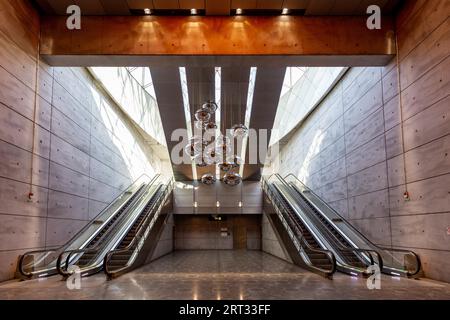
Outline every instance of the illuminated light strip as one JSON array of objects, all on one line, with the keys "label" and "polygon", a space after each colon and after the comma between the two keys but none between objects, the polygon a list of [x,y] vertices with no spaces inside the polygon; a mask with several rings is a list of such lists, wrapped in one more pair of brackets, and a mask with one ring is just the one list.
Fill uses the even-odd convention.
[{"label": "illuminated light strip", "polygon": [[253,100],[255,85],[257,71],[257,67],[251,67],[250,72],[249,81],[249,85],[248,89],[246,109],[244,125],[248,128],[249,132],[243,139],[242,144],[241,155],[242,163],[240,166],[239,173],[243,178],[244,167],[246,156],[246,152],[248,140],[248,137],[250,133],[250,121],[253,104]]},{"label": "illuminated light strip", "polygon": [[[185,67],[179,67],[179,69],[181,84],[183,100],[186,123],[187,130],[188,140],[192,139],[193,135],[192,126],[191,115],[189,101],[189,97],[187,84],[186,69]],[[192,169],[193,179],[194,181],[198,179],[197,173],[197,169],[195,164],[193,160],[191,164],[192,165]]]},{"label": "illuminated light strip", "polygon": [[[221,133],[221,67],[215,67],[215,101],[218,107],[215,113],[216,126],[217,126],[215,137],[216,137],[216,143],[218,143],[218,138],[220,137]],[[220,179],[221,177],[219,164],[217,164],[216,167],[216,179]]]}]

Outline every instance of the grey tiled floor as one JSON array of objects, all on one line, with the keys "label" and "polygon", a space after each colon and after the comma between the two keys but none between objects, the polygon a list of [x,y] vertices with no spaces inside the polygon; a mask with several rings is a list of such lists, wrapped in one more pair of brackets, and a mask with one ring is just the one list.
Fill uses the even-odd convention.
[{"label": "grey tiled floor", "polygon": [[19,282],[15,281],[0,284],[0,299],[174,299],[450,299],[450,284],[424,279],[417,280],[382,276],[381,290],[367,290],[366,280],[361,278],[353,278],[346,275],[337,273],[332,280],[328,280],[260,251],[178,251],[161,258],[152,263],[112,281],[107,281],[102,273],[82,280],[80,290],[68,290],[64,281],[58,276],[44,279]]}]

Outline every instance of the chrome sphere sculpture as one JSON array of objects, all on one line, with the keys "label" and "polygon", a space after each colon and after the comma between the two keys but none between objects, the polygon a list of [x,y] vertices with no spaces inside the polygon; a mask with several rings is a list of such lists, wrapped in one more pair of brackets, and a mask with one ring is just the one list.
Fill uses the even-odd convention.
[{"label": "chrome sphere sculpture", "polygon": [[216,178],[213,174],[209,173],[207,173],[203,175],[201,179],[201,182],[206,185],[211,185],[215,183],[216,182]]},{"label": "chrome sphere sculpture", "polygon": [[235,186],[241,183],[242,179],[242,178],[238,173],[232,172],[228,172],[224,175],[223,180],[223,182],[228,185],[231,186]]}]

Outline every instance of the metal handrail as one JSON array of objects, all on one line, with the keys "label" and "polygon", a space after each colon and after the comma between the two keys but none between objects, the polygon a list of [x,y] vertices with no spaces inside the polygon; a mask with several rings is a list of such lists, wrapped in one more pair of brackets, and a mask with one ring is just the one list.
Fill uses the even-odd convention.
[{"label": "metal handrail", "polygon": [[[335,214],[351,228],[355,232],[360,236],[372,246],[379,249],[386,251],[399,252],[403,252],[411,255],[415,257],[416,265],[416,269],[412,272],[400,270],[401,271],[406,272],[407,276],[411,277],[419,273],[421,269],[421,261],[419,256],[413,251],[404,249],[383,247],[375,244],[371,241],[359,231],[327,203],[310,188],[307,186],[293,174],[291,173],[282,178],[285,180],[289,177],[292,177],[298,182],[306,189],[318,199],[330,210]],[[376,253],[376,250],[372,249],[367,250],[372,250]],[[381,271],[382,269],[381,265],[380,267]]]},{"label": "metal handrail", "polygon": [[[77,249],[64,251],[58,256],[56,268],[57,268],[58,273],[64,276],[67,276],[71,274],[68,270],[69,266],[70,259],[73,255],[83,253],[83,254],[88,253],[98,253],[103,248],[102,244],[98,244],[93,248]],[[157,174],[153,178],[150,183],[149,182],[148,189],[149,189],[156,183],[161,176],[162,175]],[[61,264],[62,260],[62,259],[65,254],[68,254],[65,260],[65,265]],[[133,204],[134,205],[138,202],[139,198],[140,197],[136,198]],[[115,223],[118,224],[120,220],[121,221],[120,219]],[[66,270],[63,269],[64,266],[66,267]],[[144,191],[141,193],[145,193]]]},{"label": "metal handrail", "polygon": [[[416,267],[414,271],[415,272],[412,272],[406,271],[407,276],[411,277],[417,274],[421,271],[421,260],[419,256],[414,252],[410,250],[397,248],[391,248],[374,245],[378,248],[382,250],[388,251],[399,252],[403,252],[408,254],[414,256],[416,263]],[[390,269],[394,269],[396,268],[392,268]],[[390,267],[385,267],[388,268]]]},{"label": "metal handrail", "polygon": [[[330,270],[324,269],[313,265],[311,261],[306,261],[302,258],[305,263],[311,268],[326,274],[330,276],[336,272],[336,259],[334,255],[331,251],[325,249],[321,249],[313,248],[306,240],[302,232],[298,227],[293,221],[292,217],[288,213],[289,221],[289,228],[294,229],[297,239],[304,245],[300,244],[300,245],[304,252],[305,249],[304,246],[306,246],[306,249],[314,252],[324,254],[328,257],[330,261],[332,266]],[[279,196],[274,193],[269,186],[269,185],[263,177],[263,187],[268,195],[270,199],[279,211],[282,211],[279,208],[280,205],[286,209],[284,204],[278,198]],[[273,199],[274,195],[277,199]],[[281,212],[278,214],[280,214],[284,217]],[[287,209],[286,212],[290,212]]]},{"label": "metal handrail", "polygon": [[[40,253],[52,253],[58,251],[67,246],[71,243],[84,232],[103,214],[110,209],[112,205],[116,203],[117,200],[135,184],[140,180],[145,177],[150,178],[147,174],[143,174],[138,178],[126,188],[124,192],[121,193],[116,197],[103,209],[87,224],[78,232],[64,244],[56,248],[52,249],[44,249],[29,251],[25,253],[19,257],[18,266],[18,271],[24,276],[29,278],[33,276],[33,272],[25,272],[23,263],[26,256],[34,255]],[[151,183],[155,178],[156,176],[152,178]],[[46,258],[44,256],[41,260]]]},{"label": "metal handrail", "polygon": [[[370,261],[370,265],[374,265],[374,260],[372,254],[373,252],[377,257],[377,262],[381,270],[383,265],[382,258],[378,251],[372,249],[360,248],[349,247],[345,247],[340,244],[341,241],[337,238],[335,234],[326,232],[322,229],[325,237],[330,239],[334,243],[335,249],[341,252],[352,252],[363,253],[368,256]],[[322,226],[317,216],[313,212],[311,218],[319,225],[319,229]],[[350,269],[358,269],[359,273],[360,268],[352,265],[345,262],[344,267]],[[308,208],[306,208],[301,204],[299,204],[302,210],[309,213]],[[363,271],[362,274],[367,275],[367,271]]]},{"label": "metal handrail", "polygon": [[[103,268],[108,277],[112,278],[116,274],[122,272],[130,267],[129,260],[123,267],[112,270],[109,271],[108,264],[114,255],[128,252],[131,250],[135,250],[139,245],[139,243],[144,236],[149,226],[155,217],[158,211],[160,211],[164,205],[167,199],[167,197],[173,189],[173,179],[171,179],[165,187],[163,192],[157,200],[149,210],[147,216],[139,225],[137,229],[138,230],[135,236],[130,243],[124,248],[112,250],[105,255],[103,264],[104,268]],[[158,210],[154,211],[155,207]]]}]

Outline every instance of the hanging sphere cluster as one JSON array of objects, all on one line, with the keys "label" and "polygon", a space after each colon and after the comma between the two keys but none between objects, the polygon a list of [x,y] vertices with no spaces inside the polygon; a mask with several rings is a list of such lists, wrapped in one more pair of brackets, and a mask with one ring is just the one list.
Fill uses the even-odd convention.
[{"label": "hanging sphere cluster", "polygon": [[[242,164],[242,160],[239,156],[235,155],[230,156],[231,147],[230,137],[221,135],[215,138],[215,143],[211,143],[203,138],[196,136],[190,139],[188,144],[184,148],[185,153],[192,158],[197,167],[206,167],[210,165],[218,164],[221,171],[225,172],[222,181],[229,186],[236,186],[242,182],[242,177],[233,171]],[[213,115],[218,110],[218,106],[214,101],[209,101],[202,104],[202,107],[195,112],[195,127],[203,132],[210,130],[216,130],[217,126],[215,122],[211,120]],[[248,133],[248,128],[242,124],[237,124],[232,127],[232,138],[244,138]],[[216,182],[216,178],[214,174],[210,173],[206,173],[201,178],[202,183],[206,185],[211,185]]]}]

